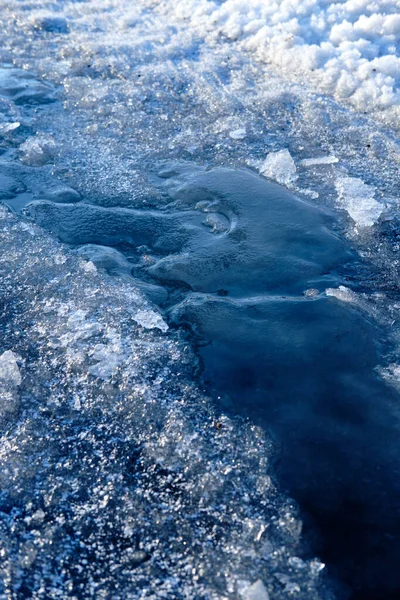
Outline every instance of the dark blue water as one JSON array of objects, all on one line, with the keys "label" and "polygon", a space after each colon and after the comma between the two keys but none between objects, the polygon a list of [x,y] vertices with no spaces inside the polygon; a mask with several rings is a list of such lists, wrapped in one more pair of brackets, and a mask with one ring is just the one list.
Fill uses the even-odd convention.
[{"label": "dark blue water", "polygon": [[[30,205],[30,214],[68,243],[79,244],[96,264],[96,245],[104,247],[97,256],[99,267],[126,274],[131,266],[133,275],[165,291],[159,297],[172,322],[190,327],[202,364],[202,379],[227,411],[246,415],[269,431],[279,443],[282,451],[275,471],[280,482],[301,505],[317,552],[328,564],[331,572],[347,584],[351,599],[376,600],[400,597],[400,576],[396,567],[400,558],[399,399],[397,393],[387,387],[374,370],[381,361],[383,332],[361,309],[324,294],[327,287],[337,287],[357,269],[357,257],[335,231],[335,222],[331,214],[302,201],[280,187],[248,171],[227,169],[206,170],[192,165],[169,165],[152,178],[164,195],[164,202],[151,211],[113,207],[105,208],[86,203],[55,203],[47,199]],[[104,249],[109,244],[116,253],[104,263]]]}]

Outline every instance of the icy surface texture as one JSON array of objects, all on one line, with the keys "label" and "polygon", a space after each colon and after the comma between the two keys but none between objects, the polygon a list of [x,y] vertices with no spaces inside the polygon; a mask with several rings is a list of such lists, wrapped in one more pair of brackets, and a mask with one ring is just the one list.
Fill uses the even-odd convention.
[{"label": "icy surface texture", "polygon": [[[346,263],[351,257],[351,253],[339,238],[326,228],[332,220],[330,215],[295,197],[284,189],[248,171],[218,168],[210,171],[189,163],[171,163],[159,170],[157,180],[160,188],[166,191],[171,199],[166,210],[160,211],[97,207],[84,202],[76,206],[37,200],[26,208],[38,223],[56,233],[62,240],[76,244],[97,243],[97,264],[108,265],[110,271],[112,260],[120,272],[129,268],[115,249],[106,250],[103,245],[127,243],[133,246],[145,245],[153,255],[153,263],[146,269],[151,276],[162,281],[184,282],[193,290],[213,292],[221,290],[230,295],[248,295],[269,292],[303,291],[311,279],[328,273],[336,265]],[[95,245],[85,245],[80,250],[93,260]]]},{"label": "icy surface texture", "polygon": [[[224,215],[230,226],[208,239],[205,233],[183,252],[160,259],[148,272],[161,281],[189,286],[171,296],[172,306],[169,311],[171,320],[191,326],[198,341],[198,352],[202,360],[204,381],[217,388],[222,406],[247,416],[272,432],[282,445],[278,471],[284,484],[314,518],[322,537],[321,552],[339,566],[354,591],[365,590],[368,598],[378,598],[381,592],[380,577],[384,578],[387,594],[395,594],[400,584],[392,564],[400,559],[398,508],[400,501],[400,485],[397,477],[400,423],[397,393],[385,385],[374,371],[380,360],[381,340],[386,331],[379,328],[364,297],[340,283],[359,268],[360,261],[329,228],[329,214],[297,198],[283,188],[249,172],[229,169],[200,169],[190,165],[173,164],[161,171],[164,187],[175,202],[168,205],[170,210],[184,205]],[[360,186],[357,181],[356,189],[361,198]],[[327,287],[330,280],[336,287]]]},{"label": "icy surface texture", "polygon": [[54,87],[49,84],[37,80],[34,75],[26,71],[19,69],[0,68],[0,97],[10,98],[17,105],[36,105],[45,104],[55,101]]},{"label": "icy surface texture", "polygon": [[[148,0],[138,2],[106,0],[54,3],[48,0],[37,3],[1,1],[4,43],[0,51],[0,60],[28,68],[42,76],[42,81],[22,77],[20,69],[3,69],[0,84],[4,115],[2,147],[30,164],[53,163],[56,175],[101,205],[117,198],[121,206],[151,204],[155,195],[147,179],[148,168],[159,157],[185,158],[224,165],[265,167],[265,174],[288,185],[303,196],[344,208],[360,222],[376,223],[383,215],[353,195],[352,207],[338,198],[337,182],[346,177],[356,178],[370,187],[383,210],[397,202],[399,151],[397,140],[377,123],[398,126],[398,14],[396,0],[328,3],[322,0],[272,2],[231,0],[215,3],[204,0],[185,0],[176,6],[169,1],[155,2]],[[56,103],[44,105],[36,112],[31,104],[14,105],[10,92],[14,80],[27,88],[45,86],[44,94],[32,92],[36,99],[57,97],[64,102],[64,114]],[[357,112],[342,109],[332,98],[356,108]]]},{"label": "icy surface texture", "polygon": [[191,18],[199,29],[206,29],[208,35],[216,42],[221,35],[239,42],[246,50],[257,55],[258,60],[272,65],[290,79],[305,80],[319,90],[334,95],[341,100],[347,100],[358,109],[364,111],[379,112],[385,119],[395,121],[399,114],[399,100],[400,62],[399,51],[400,19],[397,0],[352,0],[330,3],[323,0],[289,0],[266,2],[262,0],[228,0],[220,5],[208,0],[191,0],[182,3],[179,10],[184,17]]},{"label": "icy surface texture", "polygon": [[[208,250],[233,241],[230,217],[206,205],[172,208],[170,194],[149,176],[165,158],[180,162],[194,160],[201,165],[259,169],[267,161],[266,177],[281,181],[299,196],[324,206],[341,208],[343,226],[375,268],[373,275],[362,268],[348,287],[358,287],[371,315],[391,325],[398,346],[400,306],[395,298],[399,287],[398,260],[400,223],[397,219],[400,153],[397,139],[383,126],[398,127],[396,2],[261,2],[151,1],[112,0],[64,1],[0,0],[2,31],[0,59],[5,65],[0,78],[0,195],[17,213],[30,203],[29,213],[70,243],[82,244],[81,253],[88,261],[80,272],[61,256],[59,281],[54,283],[53,296],[70,271],[74,281],[103,281],[104,271],[127,279],[132,290],[132,269],[138,275],[164,268],[169,278],[184,287],[186,275],[173,277],[172,265],[187,264],[186,249],[199,257],[204,247],[195,248],[199,232],[208,239]],[[0,352],[13,351],[24,382],[24,357],[32,351],[37,377],[37,397],[47,397],[55,389],[78,409],[86,403],[68,393],[69,385],[78,385],[80,365],[86,365],[83,380],[95,377],[101,393],[88,388],[89,398],[108,398],[107,382],[125,373],[126,349],[116,331],[90,345],[97,327],[86,310],[87,297],[67,281],[56,294],[77,293],[77,299],[60,332],[51,320],[45,323],[39,356],[47,356],[43,363],[35,359],[36,337],[25,354],[11,341]],[[236,597],[261,579],[272,598],[299,593],[313,597],[287,570],[284,557],[271,578],[262,576],[258,548],[251,567],[228,571],[234,590],[214,584],[231,560],[197,557],[208,565],[203,581],[215,582],[204,597]],[[120,580],[120,569],[111,570],[110,533],[102,521],[103,538],[85,525],[78,500],[74,524],[57,547],[79,556],[76,531],[96,537],[98,566],[85,555],[81,574],[66,575],[76,581],[112,572],[102,589]],[[16,435],[28,440],[23,452],[11,438],[9,453],[16,465],[20,456],[27,474],[19,494],[30,480],[40,498],[41,476],[34,475],[39,466],[29,459],[47,440],[34,426],[26,437],[23,420]],[[61,420],[66,442],[52,434],[48,441],[51,456],[58,443],[65,455],[71,435],[74,443],[73,467],[78,473],[77,498],[85,477],[96,476],[86,465],[87,449],[70,433],[67,409]],[[5,536],[16,530],[8,586],[20,576],[17,540],[26,540],[28,550],[35,534],[25,534],[21,503],[14,530],[12,509]],[[172,556],[157,576],[164,585],[189,586],[189,598],[194,580]],[[46,318],[43,311],[34,312],[32,301],[46,295],[41,286],[20,311],[9,316],[10,328]],[[128,327],[165,325],[159,314],[139,305]],[[121,319],[114,277],[100,286],[113,307],[102,324]],[[10,399],[4,423],[26,406],[21,387],[7,383]],[[147,279],[140,289],[155,302],[165,302],[167,292]],[[148,355],[140,347],[139,360],[162,361],[164,347],[158,338]],[[148,494],[152,524],[162,527],[160,504],[152,491]],[[352,296],[327,277],[331,303]],[[45,549],[37,562],[29,557],[37,573],[53,573]],[[95,448],[108,457],[110,445],[95,428]],[[320,288],[308,281],[305,297],[320,303]],[[108,404],[103,414],[97,403],[94,422],[109,427]],[[143,419],[135,427],[132,418],[126,422],[138,439],[143,440]],[[147,542],[137,547],[136,561],[144,560],[149,552]],[[243,451],[245,436],[242,429],[230,439]],[[21,260],[33,261],[35,256],[23,255],[18,236],[14,250]],[[25,271],[29,295],[34,284],[27,262]],[[39,236],[44,247],[43,266],[52,242]],[[54,326],[59,350],[47,344]],[[12,295],[10,274],[7,298],[20,303],[24,297]],[[45,519],[39,529],[39,544],[45,544]],[[395,378],[398,355],[394,354],[390,377]],[[25,238],[38,230],[25,223]],[[57,484],[64,491],[62,482],[68,468],[64,466]],[[315,218],[312,223],[323,230],[326,220]],[[158,329],[140,329],[148,335],[162,335]],[[271,548],[267,539],[260,552],[269,555]],[[52,359],[53,352],[65,352],[66,359]],[[297,557],[291,557],[293,569],[302,569]],[[56,575],[45,576],[60,590]],[[148,405],[138,409],[138,414],[150,415]],[[152,383],[153,406],[159,396]],[[166,598],[179,594],[162,588]],[[42,432],[51,429],[46,415]],[[137,570],[132,585],[142,581]],[[142,568],[154,569],[150,559]],[[197,399],[192,414],[200,413]],[[134,394],[130,381],[126,393]],[[115,475],[122,463],[115,461]],[[137,502],[133,511],[142,514]],[[42,276],[47,287],[51,278]]]},{"label": "icy surface texture", "polygon": [[293,505],[280,496],[270,478],[269,462],[274,450],[257,427],[227,418],[214,410],[207,398],[191,383],[194,358],[185,343],[167,332],[160,316],[131,284],[100,274],[84,260],[69,253],[33,225],[21,222],[2,208],[0,227],[2,255],[0,263],[2,314],[0,360],[1,385],[9,385],[12,392],[18,393],[20,403],[5,413],[1,405],[0,478],[1,598],[140,598],[195,598],[204,599],[287,598],[287,584],[282,584],[282,573],[298,589],[297,598],[329,598],[320,581],[321,562],[317,561],[298,558],[301,525]]}]

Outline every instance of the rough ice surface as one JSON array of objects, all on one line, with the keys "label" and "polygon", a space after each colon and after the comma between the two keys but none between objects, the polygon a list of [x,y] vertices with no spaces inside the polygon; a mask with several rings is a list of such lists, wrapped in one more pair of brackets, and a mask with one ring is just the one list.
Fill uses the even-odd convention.
[{"label": "rough ice surface", "polygon": [[[279,494],[268,473],[275,449],[257,426],[223,416],[193,383],[194,356],[183,339],[160,332],[159,317],[132,285],[121,280],[81,269],[82,260],[31,224],[31,232],[12,214],[3,210],[0,221],[2,301],[2,343],[13,347],[0,357],[1,374],[18,385],[21,401],[6,413],[0,405],[2,435],[0,439],[0,539],[2,558],[0,569],[0,597],[65,598],[171,598],[238,599],[240,582],[262,578],[272,598],[287,598],[275,573],[287,572],[300,588],[299,598],[331,598],[315,568],[316,560],[305,559],[300,569],[295,560],[300,550],[301,524],[293,504]],[[14,351],[24,363],[24,379],[21,383]],[[136,326],[139,315],[151,329]],[[260,551],[268,543],[268,554]]]},{"label": "rough ice surface", "polygon": [[342,285],[337,288],[327,288],[325,292],[327,296],[334,297],[344,302],[355,303],[357,302],[357,294],[350,289]]},{"label": "rough ice surface", "polygon": [[[344,207],[358,227],[356,231],[345,219],[340,223],[375,270],[373,276],[360,269],[359,279],[345,285],[376,290],[369,297],[370,313],[391,325],[395,341],[400,310],[392,296],[398,286],[398,233],[399,145],[389,128],[398,127],[399,32],[396,0],[365,0],[328,3],[323,0],[267,2],[261,0],[213,2],[207,0],[159,1],[102,0],[64,1],[0,0],[2,31],[0,85],[0,196],[17,214],[23,211],[68,243],[82,246],[71,254],[31,223],[4,213],[2,260],[6,299],[0,352],[13,348],[25,378],[21,386],[5,384],[1,411],[4,502],[2,506],[3,596],[68,597],[125,598],[239,598],[243,588],[261,580],[272,599],[330,597],[320,580],[322,561],[306,559],[301,546],[300,523],[292,504],[270,483],[272,452],[269,440],[256,426],[231,419],[217,411],[193,383],[195,359],[178,332],[138,326],[137,314],[153,325],[161,315],[142,295],[162,305],[167,298],[165,290],[147,278],[138,285],[138,277],[151,272],[161,280],[162,271],[183,288],[196,283],[186,269],[189,251],[198,260],[223,247],[225,259],[236,242],[249,249],[242,234],[261,230],[238,225],[234,208],[241,208],[239,222],[254,211],[197,188],[180,214],[170,202],[179,204],[179,186],[168,190],[169,182],[180,182],[184,195],[210,166],[233,170],[262,164],[269,155],[287,158],[268,178],[283,172],[284,184],[324,208]],[[307,303],[318,302],[322,291],[310,283]],[[391,586],[385,579],[366,573],[370,586]],[[172,165],[191,161],[187,181]],[[213,205],[216,201],[226,209],[224,215]],[[196,242],[208,238],[207,250]],[[350,179],[359,183],[342,187]]]}]

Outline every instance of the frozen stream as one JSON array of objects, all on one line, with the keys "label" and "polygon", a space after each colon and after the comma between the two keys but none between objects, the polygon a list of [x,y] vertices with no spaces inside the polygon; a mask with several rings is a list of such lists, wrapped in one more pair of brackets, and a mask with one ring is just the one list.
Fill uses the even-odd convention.
[{"label": "frozen stream", "polygon": [[184,0],[180,3],[118,0],[39,2],[0,0],[2,31],[0,82],[1,315],[0,370],[0,598],[49,598],[271,600],[392,599],[399,597],[399,353],[398,202],[400,154],[398,144],[399,19],[396,1],[326,3],[322,0],[281,2]]}]

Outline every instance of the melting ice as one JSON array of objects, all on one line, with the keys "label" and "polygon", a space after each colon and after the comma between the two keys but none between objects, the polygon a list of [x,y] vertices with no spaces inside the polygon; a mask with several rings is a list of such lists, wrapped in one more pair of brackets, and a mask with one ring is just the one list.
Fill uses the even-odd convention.
[{"label": "melting ice", "polygon": [[[398,414],[398,392],[382,382],[377,372],[395,373],[398,359],[398,144],[393,135],[398,115],[398,17],[395,1],[354,3],[229,1],[137,2],[105,0],[57,3],[0,0],[3,42],[0,53],[0,199],[9,206],[1,211],[1,337],[0,354],[1,423],[0,593],[3,598],[161,598],[248,599],[397,598]],[[299,501],[301,513],[285,494],[287,489]]]}]

